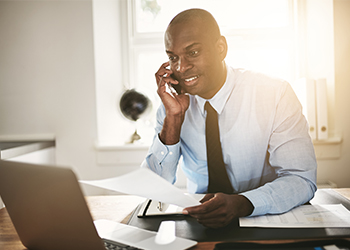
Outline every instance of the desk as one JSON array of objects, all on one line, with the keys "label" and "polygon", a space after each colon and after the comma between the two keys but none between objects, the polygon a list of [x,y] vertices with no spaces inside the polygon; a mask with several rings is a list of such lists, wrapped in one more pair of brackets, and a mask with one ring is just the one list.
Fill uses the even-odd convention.
[{"label": "desk", "polygon": [[[119,222],[126,223],[130,215],[137,205],[144,200],[144,198],[126,195],[120,195],[116,196],[94,196],[86,197],[87,202],[94,220],[101,219],[107,219]],[[0,249],[5,250],[22,250],[26,249],[21,243],[5,208],[0,209]],[[212,250],[217,242],[201,242],[196,246],[190,249],[192,250]],[[350,200],[350,187],[345,189],[333,189],[337,192]],[[274,243],[287,242],[294,242],[298,240],[281,241],[268,241],[269,243],[274,242]],[[268,242],[266,241],[258,241],[261,242]]]}]

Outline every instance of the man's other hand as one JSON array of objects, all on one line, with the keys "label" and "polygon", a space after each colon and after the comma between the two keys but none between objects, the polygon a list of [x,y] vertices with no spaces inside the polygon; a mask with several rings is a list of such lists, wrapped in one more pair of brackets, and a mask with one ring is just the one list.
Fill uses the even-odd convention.
[{"label": "man's other hand", "polygon": [[215,193],[217,194],[208,194],[199,202],[203,203],[200,205],[186,208],[183,210],[183,214],[188,214],[193,217],[197,219],[198,222],[207,227],[214,228],[218,228],[223,227],[227,225],[232,222],[235,218],[247,216],[253,212],[254,208],[251,202],[245,197],[241,195],[231,194]]}]

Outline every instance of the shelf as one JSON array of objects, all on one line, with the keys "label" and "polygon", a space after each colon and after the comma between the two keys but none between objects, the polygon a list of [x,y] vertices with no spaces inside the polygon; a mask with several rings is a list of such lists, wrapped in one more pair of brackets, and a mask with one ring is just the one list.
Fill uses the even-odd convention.
[{"label": "shelf", "polygon": [[28,141],[22,142],[18,141],[14,142],[1,142],[0,140],[0,159],[5,160],[3,159],[8,159],[22,155],[34,152],[43,149],[56,146],[55,145],[55,141],[32,141],[34,142]]},{"label": "shelf", "polygon": [[329,139],[325,140],[317,140],[313,141],[316,157],[317,160],[336,159],[340,158],[341,154],[341,150],[342,138],[340,137],[330,137]]}]

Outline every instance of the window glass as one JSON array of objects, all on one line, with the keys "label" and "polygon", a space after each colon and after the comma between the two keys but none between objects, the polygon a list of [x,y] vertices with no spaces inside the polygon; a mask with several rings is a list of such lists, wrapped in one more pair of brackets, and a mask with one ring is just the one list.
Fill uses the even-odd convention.
[{"label": "window glass", "polygon": [[258,71],[267,74],[285,79],[292,84],[295,79],[295,73],[294,64],[295,60],[294,55],[293,43],[287,39],[271,40],[266,45],[266,42],[257,44],[254,42],[236,42],[228,40],[228,52],[225,60],[227,64],[235,68],[243,68]]},{"label": "window glass", "polygon": [[249,29],[286,27],[289,23],[288,12],[289,0],[202,0],[135,0],[136,24],[136,33],[163,32],[172,18],[178,13],[186,9],[193,8],[202,8],[210,11],[214,16],[222,29]]}]

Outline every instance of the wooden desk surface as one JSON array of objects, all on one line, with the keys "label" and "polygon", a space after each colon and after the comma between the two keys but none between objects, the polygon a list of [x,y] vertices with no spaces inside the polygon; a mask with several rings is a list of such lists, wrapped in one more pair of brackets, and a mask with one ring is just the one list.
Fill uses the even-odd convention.
[{"label": "wooden desk surface", "polygon": [[[89,207],[94,220],[101,219],[106,219],[118,222],[126,223],[129,217],[136,206],[144,200],[144,198],[126,195],[120,195],[116,196],[91,196],[86,198]],[[0,250],[25,250],[26,248],[22,245],[5,208],[0,209]],[[201,242],[196,246],[190,249],[192,250],[212,250],[217,242]],[[333,189],[345,197],[350,200],[350,187],[345,189]],[[276,243],[283,242],[289,242],[284,240],[285,241],[263,241],[266,242],[272,242]]]}]

